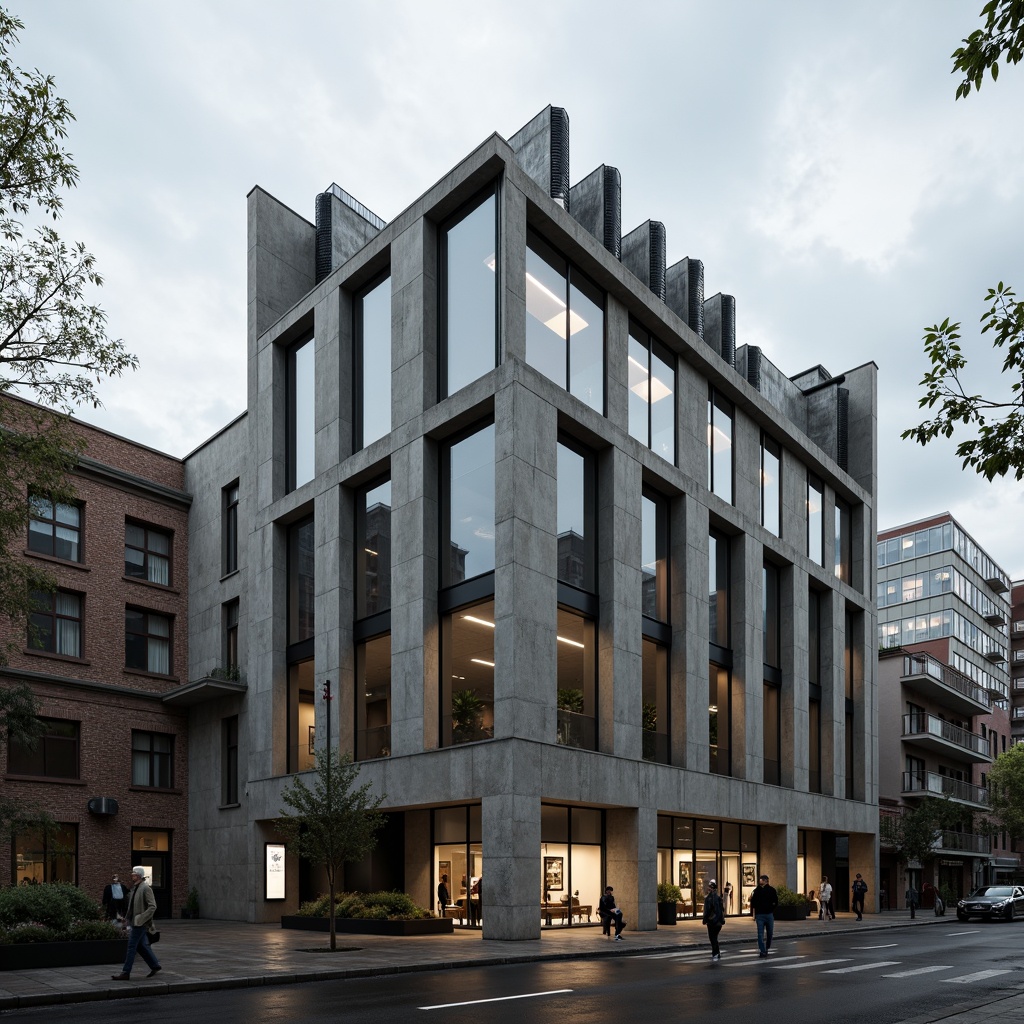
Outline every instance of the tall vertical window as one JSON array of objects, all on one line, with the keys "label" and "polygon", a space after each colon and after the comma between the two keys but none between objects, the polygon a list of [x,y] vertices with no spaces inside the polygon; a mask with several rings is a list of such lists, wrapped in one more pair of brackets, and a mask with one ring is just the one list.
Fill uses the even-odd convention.
[{"label": "tall vertical window", "polygon": [[673,465],[675,458],[675,376],[676,358],[665,346],[632,321],[629,328],[628,370],[629,402],[629,434]]},{"label": "tall vertical window", "polygon": [[733,501],[733,406],[712,388],[709,392],[707,432],[708,436],[708,487],[710,491],[729,503]]},{"label": "tall vertical window", "polygon": [[28,550],[75,562],[81,561],[81,508],[73,504],[56,503],[40,496],[32,495],[29,500],[30,512],[28,539]]},{"label": "tall vertical window", "polygon": [[526,361],[595,410],[604,413],[604,294],[532,231],[528,236],[525,282],[526,322]]},{"label": "tall vertical window", "polygon": [[377,614],[391,608],[391,525],[392,513],[391,480],[386,480],[358,492],[356,503],[356,617],[361,618]]},{"label": "tall vertical window", "polygon": [[492,191],[467,213],[460,214],[458,220],[443,227],[441,233],[441,303],[443,355],[440,361],[442,396],[451,395],[497,366],[497,304],[499,267],[497,257],[497,193]]},{"label": "tall vertical window", "polygon": [[491,738],[494,734],[494,681],[495,663],[494,638],[495,624],[493,599],[461,608],[444,616],[442,620],[441,650],[442,672],[442,740],[444,745],[465,743]]},{"label": "tall vertical window", "polygon": [[559,607],[557,617],[557,743],[592,750],[597,749],[596,715],[597,679],[596,627],[594,620],[569,608]]},{"label": "tall vertical window", "polygon": [[860,625],[861,617],[847,610],[844,617],[844,702],[845,718],[844,725],[845,747],[845,797],[852,800],[855,796],[854,717],[855,709],[854,696],[856,689],[856,677],[859,667],[859,654],[855,641],[855,627]]},{"label": "tall vertical window", "polygon": [[171,674],[171,619],[166,616],[129,607],[125,611],[125,663],[127,668],[159,674]]},{"label": "tall vertical window", "polygon": [[239,668],[239,643],[238,639],[239,619],[239,599],[224,603],[222,616],[224,635],[224,666],[229,674],[237,673]]},{"label": "tall vertical window", "polygon": [[559,580],[581,590],[591,592],[595,591],[596,571],[595,475],[592,456],[563,439],[559,441],[557,449],[557,559]]},{"label": "tall vertical window", "polygon": [[390,432],[391,422],[391,278],[387,277],[356,296],[354,307],[355,315],[357,401],[357,444],[363,448]]},{"label": "tall vertical window", "polygon": [[362,760],[391,756],[391,635],[386,634],[356,646],[356,685],[357,705],[356,760]]},{"label": "tall vertical window", "polygon": [[125,526],[125,575],[131,577],[166,586],[171,584],[171,535],[167,531],[148,527],[128,521]]},{"label": "tall vertical window", "polygon": [[811,792],[822,792],[821,766],[822,638],[821,595],[813,589],[808,591],[808,696],[809,700],[808,721],[808,766],[809,772],[808,787]]},{"label": "tall vertical window", "polygon": [[137,786],[157,788],[171,788],[173,784],[173,753],[174,739],[173,735],[132,730],[132,785]]},{"label": "tall vertical window", "polygon": [[709,536],[709,637],[710,643],[720,647],[730,648],[730,619],[729,546],[728,539],[723,535],[713,532]]},{"label": "tall vertical window", "polygon": [[669,673],[668,650],[645,636],[642,643],[642,755],[645,760],[669,764]]},{"label": "tall vertical window", "polygon": [[768,784],[777,785],[781,784],[781,740],[780,717],[780,687],[766,680],[763,684],[763,756],[764,760],[763,781]]},{"label": "tall vertical window", "polygon": [[819,565],[823,565],[823,531],[824,527],[823,508],[823,490],[821,482],[808,472],[807,481],[807,552],[809,559]]},{"label": "tall vertical window", "polygon": [[312,336],[290,347],[287,354],[287,375],[288,489],[293,490],[313,479],[315,472],[315,379],[314,340]]},{"label": "tall vertical window", "polygon": [[221,804],[226,805],[238,804],[239,800],[239,787],[238,728],[239,716],[235,715],[222,719],[222,760],[221,783]]},{"label": "tall vertical window", "polygon": [[495,566],[495,469],[494,465],[495,433],[493,423],[451,445],[447,462],[448,481],[443,491],[448,503],[446,548],[441,555],[443,583],[450,586],[492,571]]},{"label": "tall vertical window", "polygon": [[13,865],[11,880],[14,885],[54,882],[63,882],[73,885],[77,884],[78,833],[76,824],[58,823],[56,827],[43,831],[17,832],[12,843]]},{"label": "tall vertical window", "polygon": [[223,489],[222,496],[223,522],[223,533],[222,542],[223,546],[222,569],[223,576],[235,572],[238,568],[238,518],[239,496],[239,482],[236,481]]},{"label": "tall vertical window", "polygon": [[80,777],[79,756],[80,722],[51,718],[39,718],[42,732],[34,747],[30,748],[12,735],[8,742],[8,772],[13,775],[75,779]]},{"label": "tall vertical window", "polygon": [[662,496],[644,492],[641,503],[641,524],[642,528],[641,549],[641,595],[643,615],[662,622],[668,622],[668,581],[669,577],[668,558],[669,547],[668,524],[668,503]]},{"label": "tall vertical window", "polygon": [[761,524],[769,532],[776,536],[781,536],[781,447],[765,433],[761,436],[761,486],[760,500]]},{"label": "tall vertical window", "polygon": [[762,622],[763,644],[763,661],[765,665],[777,669],[781,668],[781,650],[779,573],[777,568],[770,563],[765,563],[762,572]]},{"label": "tall vertical window", "polygon": [[55,593],[32,592],[33,609],[30,615],[29,645],[31,649],[44,651],[48,653],[78,658],[82,657],[82,597],[78,594],[58,589]]},{"label": "tall vertical window", "polygon": [[307,658],[288,665],[288,773],[311,770],[316,765],[315,746],[315,711],[314,696],[315,664],[313,659]]},{"label": "tall vertical window", "polygon": [[731,683],[729,670],[712,662],[709,667],[709,768],[712,773],[726,776],[731,775],[731,752],[730,748],[731,726]]},{"label": "tall vertical window", "polygon": [[808,786],[810,792],[822,793],[821,766],[821,700],[812,698],[809,702],[808,709],[808,729],[809,763]]},{"label": "tall vertical window", "polygon": [[312,517],[290,526],[288,534],[288,612],[289,618],[288,643],[292,644],[311,639],[315,632],[315,542],[314,521]]},{"label": "tall vertical window", "polygon": [[851,583],[852,543],[850,506],[837,497],[835,501],[834,518],[834,569],[836,577],[847,583]]}]

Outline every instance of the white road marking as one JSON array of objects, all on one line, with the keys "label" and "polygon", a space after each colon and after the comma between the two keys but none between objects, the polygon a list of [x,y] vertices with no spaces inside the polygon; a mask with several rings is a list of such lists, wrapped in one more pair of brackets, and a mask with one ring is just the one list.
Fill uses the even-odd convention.
[{"label": "white road marking", "polygon": [[[772,964],[778,963],[782,961],[791,960],[804,959],[807,955],[795,955],[786,957],[771,957]],[[750,962],[750,958],[742,960],[731,960],[723,966],[733,967],[748,966]],[[792,966],[799,966],[797,965],[789,965]]]},{"label": "white road marking", "polygon": [[975,934],[979,933],[979,930],[973,930],[956,933],[946,933],[946,937],[953,937],[966,935]]},{"label": "white road marking", "polygon": [[886,944],[851,947],[851,949],[864,950],[887,948],[897,947],[898,943],[890,943]]},{"label": "white road marking", "polygon": [[946,979],[942,979],[943,983],[955,983],[966,984],[1009,973],[1009,969],[991,969],[955,978]]},{"label": "white road marking", "polygon": [[944,970],[953,969],[951,965],[939,965],[915,969],[884,975],[882,977],[895,978],[900,978],[912,976]]},{"label": "white road marking", "polygon": [[773,964],[773,969],[778,969],[782,970],[789,969],[806,968],[841,962],[848,962],[850,958],[836,958],[802,963],[781,965]]},{"label": "white road marking", "polygon": [[842,974],[862,971],[897,965],[902,962],[896,961],[881,961],[868,963],[821,972],[827,974]]},{"label": "white road marking", "polygon": [[573,989],[562,989],[543,992],[531,993],[460,1002],[417,1007],[422,1010],[442,1009],[512,1000],[571,993]]}]

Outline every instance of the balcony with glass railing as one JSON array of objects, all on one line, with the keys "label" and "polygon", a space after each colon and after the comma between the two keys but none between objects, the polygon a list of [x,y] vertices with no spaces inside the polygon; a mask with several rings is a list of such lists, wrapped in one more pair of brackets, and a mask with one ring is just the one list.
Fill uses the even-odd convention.
[{"label": "balcony with glass railing", "polygon": [[948,758],[974,763],[991,762],[989,739],[961,728],[934,715],[916,712],[902,715],[902,738],[904,742],[912,743]]},{"label": "balcony with glass railing", "polygon": [[947,797],[951,800],[978,808],[988,808],[988,790],[965,781],[959,780],[932,772],[903,772],[902,792],[905,797],[925,796]]},{"label": "balcony with glass railing", "polygon": [[907,687],[927,697],[933,702],[963,715],[972,717],[976,715],[991,713],[991,698],[988,692],[965,675],[925,654],[906,654],[903,659],[903,668],[901,680]]}]

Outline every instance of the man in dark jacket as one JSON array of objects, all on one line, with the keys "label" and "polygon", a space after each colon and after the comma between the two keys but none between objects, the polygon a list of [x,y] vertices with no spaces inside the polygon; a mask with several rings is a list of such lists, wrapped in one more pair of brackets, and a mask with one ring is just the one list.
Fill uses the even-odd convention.
[{"label": "man in dark jacket", "polygon": [[861,922],[864,909],[865,898],[868,890],[868,886],[863,880],[861,874],[857,873],[856,878],[852,886],[853,902],[853,909],[857,915],[857,920]]},{"label": "man in dark jacket", "polygon": [[774,924],[774,910],[778,903],[778,896],[775,888],[768,884],[769,878],[766,873],[759,876],[759,885],[750,896],[750,906],[756,922],[759,953],[759,957],[763,958],[767,956],[772,943]]},{"label": "man in dark jacket", "polygon": [[621,933],[625,924],[621,909],[617,908],[612,886],[606,886],[604,893],[599,900],[598,911],[603,927],[603,934],[611,935],[611,925],[615,927],[615,941],[622,941]]},{"label": "man in dark jacket", "polygon": [[716,963],[720,958],[720,949],[718,936],[725,922],[725,909],[723,900],[717,891],[717,884],[715,880],[711,880],[708,884],[708,894],[705,899],[702,919],[707,928],[712,954],[711,959]]}]

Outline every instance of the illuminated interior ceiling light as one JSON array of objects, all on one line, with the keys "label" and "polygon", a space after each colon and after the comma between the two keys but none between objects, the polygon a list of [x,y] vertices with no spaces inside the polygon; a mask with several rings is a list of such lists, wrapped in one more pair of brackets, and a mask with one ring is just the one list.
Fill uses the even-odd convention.
[{"label": "illuminated interior ceiling light", "polygon": [[648,374],[647,369],[630,354],[628,361],[629,388],[644,401],[652,404],[672,395],[672,390],[662,381],[657,377]]},{"label": "illuminated interior ceiling light", "polygon": [[716,713],[717,713],[718,709],[718,705],[709,705],[709,712]]},{"label": "illuminated interior ceiling light", "polygon": [[559,635],[555,638],[560,642],[582,649],[586,646],[582,643]]},{"label": "illuminated interior ceiling light", "polygon": [[471,658],[470,662],[490,667],[495,667],[495,662],[479,658]]},{"label": "illuminated interior ceiling light", "polygon": [[464,621],[468,621],[491,628],[495,628],[495,623],[472,615],[463,615],[462,617]]},{"label": "illuminated interior ceiling light", "polygon": [[452,679],[462,681],[466,680],[465,679],[465,677],[457,674],[452,673]]},{"label": "illuminated interior ceiling light", "polygon": [[372,556],[377,556],[378,552],[368,547],[364,547],[364,552]]}]

